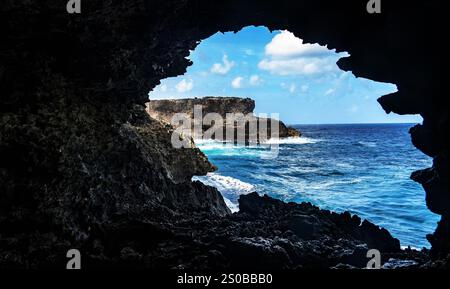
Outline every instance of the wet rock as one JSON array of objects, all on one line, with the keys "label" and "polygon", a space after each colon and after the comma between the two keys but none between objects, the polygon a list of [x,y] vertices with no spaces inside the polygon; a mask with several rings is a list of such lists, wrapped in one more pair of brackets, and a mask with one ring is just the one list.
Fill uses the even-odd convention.
[{"label": "wet rock", "polygon": [[382,267],[382,269],[405,269],[418,268],[418,264],[416,261],[412,260],[401,260],[390,258]]}]

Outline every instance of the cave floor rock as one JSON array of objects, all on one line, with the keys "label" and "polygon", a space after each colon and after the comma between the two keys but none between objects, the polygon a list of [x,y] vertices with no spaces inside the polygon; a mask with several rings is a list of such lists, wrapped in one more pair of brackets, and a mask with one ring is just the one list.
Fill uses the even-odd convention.
[{"label": "cave floor rock", "polygon": [[382,253],[382,263],[386,262],[386,268],[419,268],[429,261],[427,251],[401,250],[399,241],[391,236],[389,232],[367,221],[362,221],[358,216],[352,216],[347,212],[340,214],[321,209],[309,203],[285,203],[267,196],[260,197],[257,193],[241,196],[239,201],[241,210],[237,213],[223,217],[218,217],[202,214],[193,214],[172,223],[152,224],[151,245],[141,238],[132,238],[121,232],[122,239],[115,238],[114,245],[107,250],[110,255],[91,255],[89,266],[96,267],[113,266],[137,268],[162,269],[209,270],[250,269],[255,270],[296,269],[365,268],[369,259],[366,256],[368,249],[377,249]]}]

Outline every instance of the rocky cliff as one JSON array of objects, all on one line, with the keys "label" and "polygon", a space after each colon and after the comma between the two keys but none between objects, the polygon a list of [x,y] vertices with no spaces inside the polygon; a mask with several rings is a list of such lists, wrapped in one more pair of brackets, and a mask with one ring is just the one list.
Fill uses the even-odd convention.
[{"label": "rocky cliff", "polygon": [[[338,61],[340,67],[362,77],[396,84],[399,91],[378,100],[386,111],[403,114],[421,114],[425,121],[410,131],[415,147],[434,158],[433,166],[412,175],[426,190],[428,207],[443,217],[435,233],[429,237],[434,259],[444,258],[450,251],[450,235],[449,106],[441,86],[441,74],[434,69],[441,66],[440,54],[446,18],[439,1],[383,1],[383,13],[371,15],[366,12],[366,1],[325,1],[251,0],[247,1],[159,0],[83,1],[82,14],[67,15],[65,1],[47,0],[43,1],[4,1],[0,7],[0,88],[0,267],[65,267],[67,249],[81,249],[85,267],[116,265],[142,267],[167,267],[182,266],[192,268],[241,266],[251,259],[263,261],[257,264],[266,267],[272,264],[292,268],[335,265],[340,262],[351,264],[345,257],[360,254],[365,245],[385,247],[386,251],[398,251],[397,242],[372,225],[361,224],[347,214],[337,217],[306,205],[288,204],[254,195],[241,198],[241,213],[230,216],[217,190],[189,180],[191,175],[203,174],[212,169],[199,151],[174,151],[169,144],[169,129],[147,116],[143,107],[149,91],[165,78],[183,74],[192,62],[186,58],[199,42],[219,31],[236,31],[248,25],[265,25],[271,30],[288,29],[307,43],[320,43],[338,51],[348,51],[351,56]],[[381,240],[374,245],[369,240]]]},{"label": "rocky cliff", "polygon": [[[227,136],[227,126],[232,129],[233,135],[229,138],[236,141],[239,129],[244,135],[243,141],[260,141],[262,138],[259,133],[263,132],[265,140],[271,138],[272,127],[278,129],[277,137],[283,138],[290,137],[297,137],[302,136],[300,132],[294,128],[286,126],[282,121],[269,118],[261,118],[254,115],[255,101],[249,98],[227,97],[205,97],[201,98],[181,99],[152,100],[146,104],[147,110],[150,116],[165,123],[177,125],[172,121],[175,114],[185,114],[186,118],[184,121],[189,120],[191,124],[188,133],[194,136],[194,129],[195,125],[199,125],[202,133],[212,128],[212,124],[206,124],[202,122],[206,114],[217,114],[224,120],[220,124],[221,136],[211,135],[211,138],[225,140]],[[194,118],[194,106],[198,106],[201,108],[200,115]],[[242,117],[232,119],[229,114],[241,115]],[[256,131],[250,130],[252,126]],[[260,129],[260,125],[265,127]]]},{"label": "rocky cliff", "polygon": [[199,105],[201,106],[203,114],[212,113],[216,113],[225,119],[227,113],[233,113],[252,114],[255,107],[255,101],[249,98],[227,97],[204,97],[200,98],[174,99],[152,100],[146,103],[147,111],[151,117],[167,123],[171,123],[171,119],[175,113],[186,113],[190,118],[194,118],[194,106]]}]

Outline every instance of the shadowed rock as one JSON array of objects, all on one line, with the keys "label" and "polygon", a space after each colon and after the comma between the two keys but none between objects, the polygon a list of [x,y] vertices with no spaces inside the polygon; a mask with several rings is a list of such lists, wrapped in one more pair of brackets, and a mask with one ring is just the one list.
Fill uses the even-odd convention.
[{"label": "shadowed rock", "polygon": [[[219,31],[237,31],[248,25],[266,25],[270,30],[287,29],[308,43],[318,43],[340,51],[348,51],[351,56],[338,60],[338,65],[359,77],[396,84],[399,91],[378,99],[385,111],[403,114],[421,113],[424,123],[410,132],[414,145],[435,159],[433,167],[412,176],[425,187],[428,207],[443,216],[436,231],[430,238],[436,260],[429,266],[448,267],[450,220],[449,187],[449,104],[441,84],[442,74],[433,72],[442,65],[441,49],[446,18],[440,1],[384,1],[381,15],[368,15],[365,9],[366,1],[286,0],[211,1],[169,0],[83,1],[82,15],[68,15],[62,1],[4,1],[0,7],[2,36],[0,51],[0,267],[65,267],[67,249],[80,248],[88,266],[125,265],[135,267],[170,267],[209,268],[249,266],[288,268],[333,266],[338,263],[361,265],[367,238],[375,240],[373,246],[394,248],[396,243],[383,230],[368,224],[362,226],[357,218],[318,212],[307,205],[284,204],[251,195],[248,200],[259,204],[257,210],[243,200],[242,212],[230,216],[218,191],[190,180],[190,176],[212,170],[200,151],[176,152],[170,147],[169,129],[145,115],[144,103],[148,101],[148,92],[165,78],[183,74],[192,62],[186,58],[199,42]],[[273,212],[270,207],[277,207],[282,212],[270,216],[262,212]]]}]

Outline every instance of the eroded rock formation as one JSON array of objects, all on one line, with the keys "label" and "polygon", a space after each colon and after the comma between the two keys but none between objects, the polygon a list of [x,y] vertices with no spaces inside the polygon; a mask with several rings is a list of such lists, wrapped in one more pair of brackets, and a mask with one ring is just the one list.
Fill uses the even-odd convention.
[{"label": "eroded rock formation", "polygon": [[[438,35],[444,36],[440,1],[383,1],[382,14],[367,14],[365,1],[290,1],[286,0],[268,1],[137,0],[83,1],[82,14],[67,15],[65,1],[48,0],[44,1],[4,1],[0,7],[0,84],[1,90],[0,111],[0,266],[34,267],[65,266],[65,254],[69,248],[79,248],[90,264],[112,264],[124,261],[133,266],[158,264],[161,268],[176,265],[177,254],[191,268],[216,267],[203,261],[205,256],[215,264],[235,264],[221,261],[233,259],[232,252],[253,252],[258,258],[274,260],[291,268],[308,264],[302,245],[324,251],[323,257],[348,247],[356,252],[360,245],[366,243],[365,229],[357,229],[355,234],[343,232],[352,219],[341,226],[322,213],[300,218],[297,231],[301,234],[311,231],[311,223],[336,225],[337,234],[324,233],[321,240],[296,243],[295,239],[284,249],[285,222],[275,223],[264,220],[265,207],[276,207],[281,210],[288,205],[263,199],[255,212],[243,204],[242,214],[223,218],[228,212],[217,190],[189,180],[190,175],[205,173],[212,169],[199,151],[175,152],[169,148],[166,128],[150,119],[144,109],[148,91],[157,85],[161,79],[182,74],[191,63],[186,57],[200,41],[219,31],[236,31],[248,25],[265,25],[271,29],[288,29],[307,43],[317,43],[348,53],[352,56],[339,60],[340,67],[362,77],[396,84],[399,91],[378,100],[387,112],[423,115],[424,122],[410,131],[414,145],[434,159],[433,167],[414,174],[414,179],[422,183],[427,193],[427,206],[443,217],[431,239],[434,259],[449,253],[450,218],[449,190],[449,108],[441,89],[440,73],[435,71],[441,61]],[[240,232],[218,252],[198,240],[206,241],[234,228]],[[383,231],[374,230],[381,241],[376,246],[394,243]],[[346,236],[339,243],[332,236]],[[177,164],[190,166],[183,171]],[[184,250],[182,246],[199,250]],[[186,219],[185,226],[178,226]]]},{"label": "eroded rock formation", "polygon": [[[274,137],[279,138],[298,137],[302,134],[296,129],[292,127],[288,127],[280,120],[268,118],[262,118],[254,115],[255,101],[249,98],[227,97],[204,97],[202,98],[178,99],[152,100],[146,103],[146,109],[151,117],[168,124],[173,124],[177,129],[181,124],[180,119],[174,122],[173,117],[177,114],[184,114],[182,122],[188,123],[185,133],[191,136],[195,136],[195,125],[199,127],[199,137],[205,137],[205,132],[212,129],[220,132],[220,135],[214,134],[207,136],[215,139],[236,141],[241,133],[243,137],[242,142],[257,142],[266,140]],[[205,123],[204,119],[207,114],[216,114],[220,119],[217,124],[210,120],[211,123]],[[232,135],[228,136],[227,129],[231,130]],[[195,106],[199,108],[195,117]],[[272,129],[278,130],[274,134],[272,136]],[[217,130],[213,129],[216,124]],[[237,117],[231,117],[230,114],[231,114]]]},{"label": "eroded rock formation", "polygon": [[[328,268],[341,265],[352,266],[359,268],[366,266],[367,262],[366,256],[368,248],[379,248],[386,260],[391,257],[411,259],[411,255],[401,251],[398,240],[393,238],[387,231],[348,213],[338,214],[322,210],[308,203],[297,204],[293,203],[288,204],[267,196],[261,197],[256,193],[242,196],[239,200],[240,212],[225,218],[206,219],[198,217],[181,221],[177,225],[180,229],[169,242],[162,242],[148,255],[158,257],[163,261],[152,266],[163,266],[167,268],[236,269],[268,270],[314,268]],[[186,234],[193,234],[193,241],[187,244],[183,239]],[[423,255],[419,254],[413,258],[419,264],[423,264]],[[140,261],[145,259],[142,255]]]},{"label": "eroded rock formation", "polygon": [[151,100],[146,103],[147,111],[151,117],[170,124],[174,114],[179,113],[186,113],[190,118],[194,118],[194,106],[197,105],[201,106],[203,114],[212,113],[216,113],[225,119],[227,113],[240,113],[245,115],[253,113],[255,106],[255,101],[249,98],[227,97],[204,97],[200,98],[176,99]]}]

